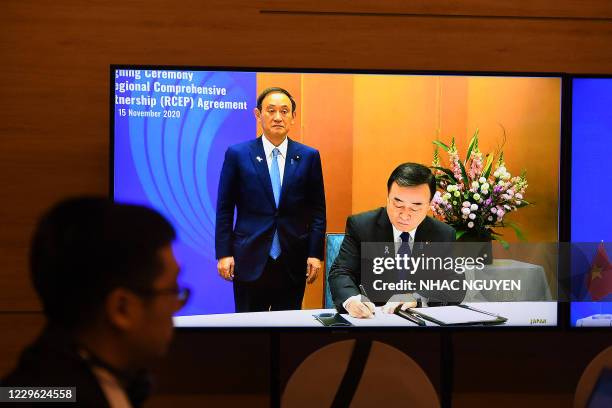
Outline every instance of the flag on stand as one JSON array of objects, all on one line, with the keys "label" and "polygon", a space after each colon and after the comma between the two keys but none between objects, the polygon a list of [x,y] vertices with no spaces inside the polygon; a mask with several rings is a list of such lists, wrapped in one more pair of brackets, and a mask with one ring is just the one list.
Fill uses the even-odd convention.
[{"label": "flag on stand", "polygon": [[598,301],[612,293],[612,264],[609,259],[604,246],[603,241],[598,247],[592,262],[590,271],[586,276],[586,285],[593,301]]}]

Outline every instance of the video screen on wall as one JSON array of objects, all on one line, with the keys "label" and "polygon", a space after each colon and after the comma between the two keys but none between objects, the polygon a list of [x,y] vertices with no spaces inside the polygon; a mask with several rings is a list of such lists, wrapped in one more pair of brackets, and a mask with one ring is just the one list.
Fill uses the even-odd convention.
[{"label": "video screen on wall", "polygon": [[557,326],[558,219],[562,80],[554,76],[405,74],[401,73],[300,72],[221,70],[203,68],[111,66],[112,195],[116,201],[153,207],[169,220],[178,232],[173,251],[181,267],[180,284],[191,289],[191,297],[175,318],[176,327],[473,326]]},{"label": "video screen on wall", "polygon": [[607,202],[612,198],[612,192],[600,183],[612,171],[610,138],[612,131],[612,78],[573,78],[572,89],[572,177],[571,210],[572,268],[571,272],[572,300],[570,311],[571,325],[575,327],[605,327],[612,328],[612,265],[607,254],[612,254],[612,218],[609,214]]}]

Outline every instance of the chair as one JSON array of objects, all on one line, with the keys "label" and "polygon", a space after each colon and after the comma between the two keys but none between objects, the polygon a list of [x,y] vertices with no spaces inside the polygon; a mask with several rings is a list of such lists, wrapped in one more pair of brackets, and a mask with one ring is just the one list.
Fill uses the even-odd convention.
[{"label": "chair", "polygon": [[325,267],[324,294],[324,307],[328,309],[330,308],[334,308],[334,306],[329,286],[328,281],[329,272],[333,263],[339,252],[345,233],[327,233],[326,236]]},{"label": "chair", "polygon": [[[423,408],[440,406],[437,392],[428,377],[419,365],[410,357],[401,351],[387,344],[374,340],[366,356],[365,365],[359,367],[363,370],[350,401],[345,401],[340,405],[354,408],[379,406],[398,407],[418,407]],[[328,407],[332,405],[346,371],[349,366],[353,351],[356,346],[356,340],[345,340],[326,345],[314,352],[305,359],[291,376],[286,386],[281,399],[281,407],[294,408]]]}]

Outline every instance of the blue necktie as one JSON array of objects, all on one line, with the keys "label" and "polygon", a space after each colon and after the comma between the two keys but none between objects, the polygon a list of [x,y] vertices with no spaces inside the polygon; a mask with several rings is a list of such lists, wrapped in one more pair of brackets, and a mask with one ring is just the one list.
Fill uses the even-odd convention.
[{"label": "blue necktie", "polygon": [[[278,208],[280,196],[281,188],[280,172],[278,164],[278,156],[280,152],[278,148],[274,148],[272,152],[273,155],[270,170],[270,175],[273,192],[274,197],[276,206]],[[281,248],[277,229],[275,229],[272,243],[269,254],[272,259],[277,259],[281,253]]]},{"label": "blue necktie", "polygon": [[[407,232],[402,232],[400,235],[402,242],[398,250],[397,254],[401,256],[403,260],[404,254],[411,258],[412,254],[409,243],[410,239],[410,234]],[[402,268],[399,272],[399,279],[406,279],[408,276],[408,271]]]}]

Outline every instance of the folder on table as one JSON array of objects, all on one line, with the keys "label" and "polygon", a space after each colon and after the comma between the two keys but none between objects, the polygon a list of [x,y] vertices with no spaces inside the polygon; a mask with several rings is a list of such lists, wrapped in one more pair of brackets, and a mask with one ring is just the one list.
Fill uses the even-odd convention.
[{"label": "folder on table", "polygon": [[499,325],[506,322],[507,318],[498,315],[490,312],[474,308],[468,305],[456,305],[452,306],[443,306],[424,308],[412,308],[408,309],[413,315],[441,326],[467,326],[490,325]]}]

